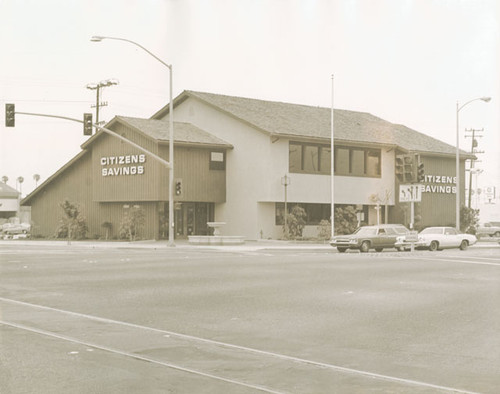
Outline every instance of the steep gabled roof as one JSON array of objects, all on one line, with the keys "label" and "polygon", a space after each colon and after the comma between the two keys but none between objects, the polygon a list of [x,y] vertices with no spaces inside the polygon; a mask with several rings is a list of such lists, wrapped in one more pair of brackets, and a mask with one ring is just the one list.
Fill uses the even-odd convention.
[{"label": "steep gabled roof", "polygon": [[[331,108],[318,107],[255,99],[192,91],[187,90],[180,95],[174,100],[174,106],[179,104],[187,98],[191,97],[202,101],[207,104],[260,130],[274,136],[281,136],[291,138],[308,138],[329,140],[331,133],[330,121],[331,117]],[[334,109],[334,129],[336,142],[365,143],[396,146],[403,150],[425,153],[452,155],[456,152],[453,146],[402,125],[394,124],[365,112]],[[158,119],[166,115],[169,107],[165,106],[152,117]],[[470,157],[468,153],[461,151],[462,155]]]}]

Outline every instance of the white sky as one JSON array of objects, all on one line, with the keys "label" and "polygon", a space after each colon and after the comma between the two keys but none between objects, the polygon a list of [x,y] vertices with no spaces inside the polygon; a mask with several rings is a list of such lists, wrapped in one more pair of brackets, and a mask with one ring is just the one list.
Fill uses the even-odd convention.
[{"label": "white sky", "polygon": [[185,89],[327,107],[331,105],[331,74],[335,75],[335,108],[364,111],[394,123],[399,123],[454,145],[456,136],[456,106],[478,97],[491,96],[492,102],[474,101],[460,111],[461,148],[469,151],[471,140],[463,138],[465,128],[485,129],[478,148],[485,151],[477,166],[485,171],[479,177],[479,186],[494,185],[500,189],[500,1],[489,0],[181,0],[0,0],[0,176],[6,175],[14,188],[18,176],[24,176],[23,197],[34,189],[33,173],[40,174],[42,182],[78,153],[84,138],[81,124],[62,120],[16,115],[16,128],[4,128],[4,103],[16,103],[16,111],[54,114],[82,119],[96,99],[95,90],[85,89],[86,84],[112,78],[118,79],[121,84],[104,89],[102,99],[110,104],[99,111],[101,120],[111,120],[114,115],[149,117],[169,102],[168,69],[145,52],[130,44],[117,41],[90,42],[90,36],[101,35],[126,38],[139,43],[174,67],[174,98]]}]

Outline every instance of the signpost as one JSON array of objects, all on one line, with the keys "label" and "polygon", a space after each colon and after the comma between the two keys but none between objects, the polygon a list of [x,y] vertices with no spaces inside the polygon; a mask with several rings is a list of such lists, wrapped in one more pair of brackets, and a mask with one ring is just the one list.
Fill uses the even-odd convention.
[{"label": "signpost", "polygon": [[[400,185],[399,194],[399,202],[410,202],[410,230],[413,230],[414,222],[414,202],[421,202],[422,194],[422,188],[420,184],[404,184]],[[416,232],[411,231],[411,239],[417,238],[416,236]],[[415,241],[411,241],[411,251],[415,250],[414,249],[414,243],[417,239],[413,240]],[[408,235],[407,238],[408,241]]]}]

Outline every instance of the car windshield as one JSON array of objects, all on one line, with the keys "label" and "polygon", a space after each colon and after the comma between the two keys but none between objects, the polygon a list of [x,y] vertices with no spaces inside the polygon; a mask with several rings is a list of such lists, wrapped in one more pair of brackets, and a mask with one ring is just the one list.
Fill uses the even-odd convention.
[{"label": "car windshield", "polygon": [[442,228],[438,228],[432,227],[431,228],[427,228],[421,231],[420,234],[441,234],[443,233],[443,229]]},{"label": "car windshield", "polygon": [[376,235],[377,231],[377,229],[372,227],[361,227],[357,229],[354,234],[366,236]]}]

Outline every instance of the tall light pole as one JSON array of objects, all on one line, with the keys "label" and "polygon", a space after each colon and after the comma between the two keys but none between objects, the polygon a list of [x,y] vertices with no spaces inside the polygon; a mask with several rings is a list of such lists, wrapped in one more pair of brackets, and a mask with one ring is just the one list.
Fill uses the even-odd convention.
[{"label": "tall light pole", "polygon": [[332,74],[331,78],[332,82],[331,91],[332,96],[331,99],[331,139],[330,143],[331,153],[331,169],[330,167],[331,173],[331,238],[333,238],[335,234],[334,231],[335,226],[334,225],[334,75]]},{"label": "tall light pole", "polygon": [[105,39],[124,41],[132,44],[140,48],[146,52],[168,68],[169,70],[169,82],[170,86],[169,93],[170,97],[169,112],[169,164],[170,162],[169,171],[169,237],[168,246],[175,246],[174,239],[174,135],[173,112],[173,78],[172,65],[166,63],[141,45],[133,41],[123,38],[100,36],[93,36],[90,41],[99,42]]},{"label": "tall light pole", "polygon": [[457,231],[460,231],[460,172],[459,174],[460,169],[459,140],[459,111],[464,107],[470,103],[474,101],[481,100],[488,103],[491,99],[491,97],[481,97],[470,100],[461,106],[459,106],[459,102],[457,100],[456,107],[456,227]]}]

